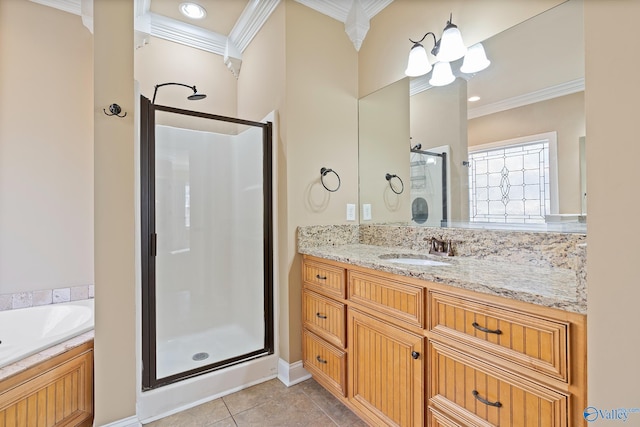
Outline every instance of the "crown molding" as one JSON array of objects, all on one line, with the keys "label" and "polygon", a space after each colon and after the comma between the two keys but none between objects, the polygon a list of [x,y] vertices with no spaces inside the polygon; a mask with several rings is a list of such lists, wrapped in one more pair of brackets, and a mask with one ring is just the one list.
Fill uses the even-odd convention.
[{"label": "crown molding", "polygon": [[60,10],[77,15],[81,15],[81,0],[31,0],[32,2]]},{"label": "crown molding", "polygon": [[420,76],[422,77],[410,79],[410,96],[418,95],[417,94],[432,88],[432,87],[428,82],[427,76]]},{"label": "crown molding", "polygon": [[149,13],[150,17],[150,35],[160,38],[223,56],[225,52],[227,37],[218,33],[204,29],[200,27],[186,23],[157,14]]},{"label": "crown molding", "polygon": [[535,103],[579,92],[584,91],[585,87],[584,78],[580,78],[532,92],[489,104],[469,109],[468,112],[468,119],[471,119]]},{"label": "crown molding", "polygon": [[[352,7],[353,0],[349,1],[341,0],[294,0],[297,2],[304,5],[341,22],[346,23],[347,17]],[[369,20],[373,17],[387,6],[393,2],[393,0],[359,0]]]},{"label": "crown molding", "polygon": [[265,23],[269,17],[279,4],[281,0],[251,0],[247,5],[228,36],[235,46],[240,52],[244,51]]},{"label": "crown molding", "polygon": [[387,6],[393,2],[393,0],[352,0],[348,1],[344,0],[295,0],[295,1],[341,22],[345,24],[345,31],[354,45],[358,52],[369,29],[370,21],[373,17]]},{"label": "crown molding", "polygon": [[362,5],[361,0],[353,0],[352,6],[345,21],[345,30],[355,47],[358,52],[362,44],[370,27],[370,21]]}]

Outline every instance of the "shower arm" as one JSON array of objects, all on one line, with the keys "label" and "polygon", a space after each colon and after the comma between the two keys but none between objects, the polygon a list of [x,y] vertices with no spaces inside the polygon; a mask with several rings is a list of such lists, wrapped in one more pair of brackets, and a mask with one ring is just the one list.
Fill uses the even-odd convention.
[{"label": "shower arm", "polygon": [[194,94],[197,93],[196,86],[190,86],[186,84],[174,82],[170,82],[168,83],[164,83],[156,85],[155,86],[153,98],[151,103],[155,105],[155,100],[158,89],[159,88],[163,86],[172,85],[177,85],[189,88],[193,90]]}]

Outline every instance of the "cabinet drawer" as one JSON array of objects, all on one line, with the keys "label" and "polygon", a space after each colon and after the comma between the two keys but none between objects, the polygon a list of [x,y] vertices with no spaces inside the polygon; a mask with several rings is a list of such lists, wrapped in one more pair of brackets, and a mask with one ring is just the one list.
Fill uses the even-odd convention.
[{"label": "cabinet drawer", "polygon": [[308,290],[303,290],[303,326],[326,340],[339,347],[346,348],[346,326],[345,322],[346,316],[346,312],[345,305]]},{"label": "cabinet drawer", "polygon": [[303,261],[303,282],[317,291],[326,295],[341,298],[345,298],[346,293],[345,278],[345,270],[342,268],[309,260]]},{"label": "cabinet drawer", "polygon": [[346,396],[346,353],[334,347],[309,331],[303,329],[303,366],[313,375],[316,380],[327,388],[342,396]]},{"label": "cabinet drawer", "polygon": [[427,426],[434,427],[465,427],[460,424],[454,421],[445,415],[440,412],[433,409],[434,408],[429,408],[427,414]]},{"label": "cabinet drawer", "polygon": [[416,326],[423,328],[424,324],[425,289],[420,286],[413,285],[391,279],[359,272],[348,271],[348,300],[355,302]]},{"label": "cabinet drawer", "polygon": [[439,343],[430,340],[429,345],[432,380],[430,386],[428,403],[435,409],[449,414],[463,425],[478,426],[482,425],[511,426],[562,427],[567,425],[567,413],[568,397],[533,383],[525,379],[490,366]]},{"label": "cabinet drawer", "polygon": [[450,337],[513,362],[523,367],[563,381],[568,381],[567,373],[568,323],[546,319],[500,308],[492,305],[468,299],[456,297],[441,292],[430,292],[430,320],[429,329],[436,333]]}]

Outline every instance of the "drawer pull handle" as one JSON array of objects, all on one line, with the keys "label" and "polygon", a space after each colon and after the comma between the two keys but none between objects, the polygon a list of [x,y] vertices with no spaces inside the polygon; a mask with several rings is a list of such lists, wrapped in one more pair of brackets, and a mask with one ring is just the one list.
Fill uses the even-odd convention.
[{"label": "drawer pull handle", "polygon": [[412,351],[411,355],[413,359],[417,359],[416,360],[420,357],[420,353],[415,351]]},{"label": "drawer pull handle", "polygon": [[476,329],[486,333],[491,333],[499,335],[503,332],[499,329],[494,330],[488,329],[479,325],[477,322],[473,322],[472,325]]},{"label": "drawer pull handle", "polygon": [[316,277],[317,279],[322,280],[326,280],[327,278],[326,276],[322,276],[319,274],[317,274]]},{"label": "drawer pull handle", "polygon": [[479,396],[479,394],[477,390],[473,390],[472,393],[475,398],[482,403],[487,405],[490,406],[498,407],[498,408],[502,407],[502,405],[499,401],[495,402],[491,402]]},{"label": "drawer pull handle", "polygon": [[319,355],[316,358],[316,359],[319,363],[326,364],[328,363],[327,360],[322,359]]},{"label": "drawer pull handle", "polygon": [[321,319],[327,319],[327,316],[325,315],[323,315],[318,312],[317,314],[316,312],[316,316]]}]

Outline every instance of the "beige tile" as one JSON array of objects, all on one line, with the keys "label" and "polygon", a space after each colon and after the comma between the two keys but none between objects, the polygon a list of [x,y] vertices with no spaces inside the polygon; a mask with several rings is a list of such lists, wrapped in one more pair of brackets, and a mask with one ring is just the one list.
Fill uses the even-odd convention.
[{"label": "beige tile", "polygon": [[47,305],[52,303],[52,290],[42,290],[40,291],[34,291],[33,294],[33,306]]},{"label": "beige tile", "polygon": [[[151,427],[202,427],[214,425],[221,426],[235,426],[229,412],[224,403],[220,398],[215,400],[195,407],[144,425]],[[230,419],[231,424],[227,423]]]},{"label": "beige tile", "polygon": [[264,427],[273,426],[281,427],[283,426],[294,427],[298,426],[311,427],[327,427],[336,425],[318,406],[313,403],[309,397],[302,393],[290,393],[280,395],[278,399],[273,399],[250,409],[235,415],[234,418],[238,427],[253,426],[260,426]]},{"label": "beige tile", "polygon": [[1,295],[0,296],[0,311],[9,310],[12,308],[12,295],[10,294],[3,294]]},{"label": "beige tile", "polygon": [[230,417],[231,415],[222,399],[218,399],[205,403],[189,409],[184,412],[190,415],[202,426],[209,425],[213,422],[216,422]]},{"label": "beige tile", "polygon": [[31,307],[33,302],[33,296],[32,292],[22,292],[20,293],[14,293],[12,296],[12,308],[14,309]]},{"label": "beige tile", "polygon": [[146,425],[144,427],[242,427],[246,426],[309,427],[367,427],[366,423],[359,418],[337,399],[312,379],[288,388],[278,380],[271,380],[165,418]]},{"label": "beige tile", "polygon": [[234,421],[232,417],[231,417],[226,418],[226,419],[215,422],[212,424],[210,424],[210,427],[236,427],[237,425]]},{"label": "beige tile", "polygon": [[84,300],[89,298],[89,286],[87,285],[82,285],[84,286],[79,286],[71,287],[70,290],[70,301]]},{"label": "beige tile", "polygon": [[278,399],[282,396],[293,392],[293,390],[288,389],[280,380],[275,379],[259,384],[224,397],[222,398],[229,409],[231,416],[272,400]]},{"label": "beige tile", "polygon": [[360,418],[356,415],[340,401],[315,381],[311,379],[294,386],[309,397],[311,400],[339,426],[343,427],[357,425],[356,423],[361,422]]},{"label": "beige tile", "polygon": [[70,288],[61,288],[57,289],[53,289],[53,303],[57,303],[68,302],[70,301]]}]

